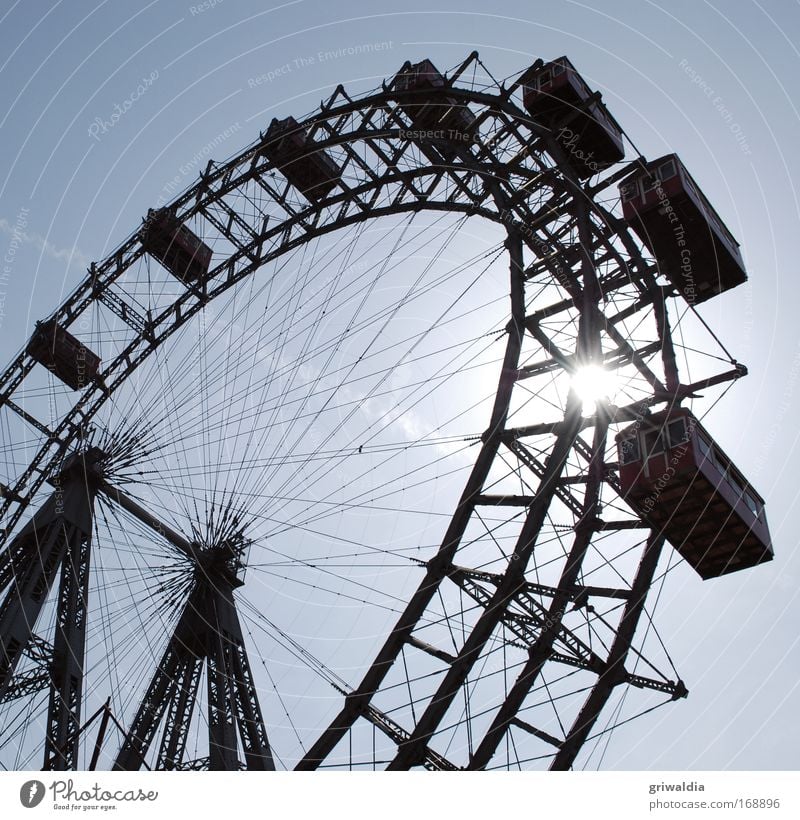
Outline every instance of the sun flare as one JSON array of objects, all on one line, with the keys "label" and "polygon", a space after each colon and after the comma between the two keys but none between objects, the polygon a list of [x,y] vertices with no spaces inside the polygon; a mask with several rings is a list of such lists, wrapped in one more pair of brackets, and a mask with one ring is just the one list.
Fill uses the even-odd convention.
[{"label": "sun flare", "polygon": [[583,403],[583,415],[592,415],[596,409],[596,404],[598,400],[611,398],[617,390],[617,377],[615,371],[610,371],[596,364],[590,364],[577,369],[572,377],[571,386]]}]

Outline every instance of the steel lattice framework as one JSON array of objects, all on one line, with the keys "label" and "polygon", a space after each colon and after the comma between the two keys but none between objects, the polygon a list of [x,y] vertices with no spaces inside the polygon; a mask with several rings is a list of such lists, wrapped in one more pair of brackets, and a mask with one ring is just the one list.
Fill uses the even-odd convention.
[{"label": "steel lattice framework", "polygon": [[[407,113],[420,95],[388,86],[355,100],[340,86],[301,126],[341,167],[341,181],[330,194],[313,202],[299,195],[260,150],[261,139],[225,164],[210,162],[198,182],[168,207],[215,247],[212,267],[202,279],[148,302],[134,273],[147,257],[138,231],[91,271],[51,317],[78,334],[83,318],[101,315],[116,329],[105,351],[101,380],[86,387],[54,423],[45,421],[25,391],[37,368],[31,355],[23,351],[0,377],[0,407],[28,432],[25,460],[3,483],[0,622],[2,703],[9,705],[49,689],[44,766],[63,769],[78,766],[87,597],[96,500],[123,509],[193,567],[179,615],[165,634],[166,645],[114,761],[115,768],[275,768],[266,730],[273,716],[261,713],[234,592],[241,586],[246,528],[232,516],[208,542],[173,530],[114,481],[114,454],[94,446],[90,427],[128,379],[204,308],[269,264],[327,234],[388,216],[441,212],[487,220],[505,232],[510,297],[499,385],[465,485],[436,550],[418,566],[421,576],[357,686],[333,682],[342,700],[327,728],[298,756],[297,769],[365,764],[396,769],[484,769],[542,760],[553,769],[570,769],[614,692],[629,687],[653,691],[668,701],[686,696],[686,687],[649,664],[643,675],[634,643],[665,540],[633,513],[607,516],[603,510],[624,509],[609,442],[613,428],[745,374],[737,363],[688,384],[680,381],[667,306],[673,290],[659,283],[657,267],[614,211],[614,185],[631,169],[627,163],[582,183],[553,133],[530,119],[515,101],[525,75],[506,87],[463,80],[480,63],[475,53],[450,75],[441,105],[466,105],[476,118],[473,138],[419,136]],[[620,404],[603,401],[588,415],[572,389],[558,414],[551,408],[524,426],[513,422],[515,402],[537,396],[589,363],[628,372],[639,386],[635,400]],[[206,666],[209,756],[186,760],[187,732]],[[39,616],[60,571],[52,645],[37,633]],[[614,569],[615,583],[590,583],[589,555]],[[550,669],[578,682],[566,696],[552,693]],[[379,750],[363,739],[377,730],[383,739]],[[500,685],[498,674],[514,669],[510,684]],[[45,500],[47,481],[56,488]]]}]

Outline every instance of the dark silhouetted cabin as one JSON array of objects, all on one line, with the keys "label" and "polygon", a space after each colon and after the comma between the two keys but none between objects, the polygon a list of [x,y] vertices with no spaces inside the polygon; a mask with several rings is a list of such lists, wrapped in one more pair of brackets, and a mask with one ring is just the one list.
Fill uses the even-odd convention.
[{"label": "dark silhouetted cabin", "polygon": [[646,417],[620,432],[617,437],[621,487],[625,500],[654,527],[661,531],[683,558],[706,580],[772,560],[773,552],[762,499],[689,411],[681,407]]},{"label": "dark silhouetted cabin", "polygon": [[173,212],[166,208],[156,210],[150,209],[140,235],[144,248],[162,264],[171,273],[182,282],[196,282],[204,278],[209,270],[212,254],[212,249],[178,219]]},{"label": "dark silhouetted cabin", "polygon": [[619,187],[624,219],[636,232],[658,262],[660,269],[690,304],[699,303],[745,282],[747,278],[738,244],[676,154],[670,154],[648,163],[622,182]]},{"label": "dark silhouetted cabin", "polygon": [[273,119],[263,139],[259,153],[267,157],[295,188],[311,201],[319,201],[329,194],[338,184],[341,174],[341,170],[334,160],[321,148],[314,149],[314,141],[309,139],[305,130],[291,116],[281,120]]},{"label": "dark silhouetted cabin", "polygon": [[416,64],[406,63],[394,77],[393,90],[399,94],[399,108],[411,119],[413,130],[430,133],[418,135],[421,141],[432,141],[443,155],[451,160],[456,154],[459,142],[469,147],[476,118],[466,104],[442,92],[448,85],[447,80],[428,58]]},{"label": "dark silhouetted cabin", "polygon": [[59,325],[54,318],[44,322],[37,322],[34,332],[26,348],[28,354],[38,362],[46,367],[58,378],[73,390],[81,390],[90,383],[98,380],[98,372],[101,361],[99,357],[75,337]]},{"label": "dark silhouetted cabin", "polygon": [[550,128],[579,177],[588,177],[624,158],[624,148],[621,129],[597,94],[592,91],[567,57],[561,57],[543,65],[526,80],[523,86],[523,106],[537,122]]}]

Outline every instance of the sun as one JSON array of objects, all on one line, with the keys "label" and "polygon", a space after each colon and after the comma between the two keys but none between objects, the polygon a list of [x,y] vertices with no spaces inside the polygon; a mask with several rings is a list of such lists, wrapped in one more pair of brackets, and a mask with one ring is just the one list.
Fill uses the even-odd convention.
[{"label": "sun", "polygon": [[571,380],[571,386],[578,397],[583,403],[583,415],[592,415],[596,410],[596,404],[598,400],[607,399],[613,396],[617,389],[617,376],[615,372],[606,369],[599,365],[589,364],[578,368],[574,373]]}]

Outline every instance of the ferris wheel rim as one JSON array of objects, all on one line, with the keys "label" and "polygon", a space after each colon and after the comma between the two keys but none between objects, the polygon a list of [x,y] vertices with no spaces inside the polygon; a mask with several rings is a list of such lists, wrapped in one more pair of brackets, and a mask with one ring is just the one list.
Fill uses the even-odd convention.
[{"label": "ferris wheel rim", "polygon": [[[111,383],[107,392],[96,386],[85,392],[55,430],[57,434],[68,430],[67,437],[60,436],[62,448],[67,449],[80,439],[81,425],[74,423],[79,415],[87,422],[138,367],[174,332],[184,324],[180,323],[173,327],[169,334],[165,334],[144,348],[144,354],[132,361],[132,366],[125,370],[121,377]],[[493,210],[478,207],[474,204],[429,200],[371,211],[323,228],[317,233],[310,231],[302,241],[306,242],[319,235],[391,214],[439,210],[462,214],[466,216],[477,215],[504,226],[506,230],[519,231],[519,227],[502,214],[502,209]],[[284,246],[277,254],[259,260],[253,268],[210,292],[204,291],[203,300],[199,300],[190,312],[184,314],[186,322],[213,299],[262,266],[278,258],[293,248]],[[612,229],[610,236],[617,237],[623,234],[623,244],[636,250],[632,262],[643,272],[648,268],[641,255],[638,244],[634,242],[627,228],[623,229],[604,208],[588,198],[596,212]],[[209,184],[209,179],[203,179],[174,201],[170,207],[177,209],[195,199],[195,205],[183,212],[181,219],[187,219],[199,213],[202,206],[200,194]],[[488,98],[502,107],[510,105],[500,94],[496,97],[460,89],[452,90],[467,101],[486,102]],[[215,179],[223,178],[228,169],[252,156],[255,149],[251,146],[226,165],[214,170]],[[21,363],[19,358],[6,372],[0,383],[8,383],[14,370],[29,370],[33,366],[29,360]],[[338,108],[305,119],[302,125],[312,125],[340,113]],[[111,259],[121,254],[121,249],[133,247],[136,243],[138,234],[134,234],[107,258]],[[95,283],[95,274],[91,274],[76,290],[76,294],[83,290],[90,290]],[[568,179],[567,189],[574,187],[577,196],[585,196],[587,192],[583,187],[577,186],[574,179]],[[55,318],[68,312],[66,307],[74,299],[74,294],[54,313]],[[320,213],[329,203],[324,201],[308,208],[306,212]],[[495,169],[485,171],[486,176],[492,178],[502,189],[503,181],[495,176]],[[377,99],[388,99],[393,96],[389,91],[368,99],[371,105]],[[329,141],[319,141],[322,148],[339,143],[332,137]],[[552,166],[555,175],[560,177],[564,170],[560,165]],[[130,265],[145,252],[140,248],[131,258]],[[135,342],[150,341],[143,331]],[[221,272],[230,260],[219,264],[214,271]],[[91,293],[86,304],[99,298],[99,294]],[[349,104],[353,110],[359,110],[360,100]],[[163,312],[163,318],[177,305],[177,301]],[[158,325],[154,323],[148,330],[151,334]],[[420,171],[420,177],[430,172],[426,169]],[[290,218],[286,222],[296,222],[298,218]],[[4,399],[13,395],[13,391],[4,395]],[[213,272],[209,272],[209,281],[213,280]],[[79,312],[72,315],[73,320],[79,316]],[[531,119],[525,115],[521,115],[525,121]],[[119,275],[127,268],[119,268]],[[12,523],[6,534],[14,528]],[[28,499],[29,504],[32,500],[34,493]],[[345,199],[347,195],[341,194],[340,198]],[[455,173],[447,169],[446,174]],[[88,405],[89,413],[84,410]]]},{"label": "ferris wheel rim", "polygon": [[[153,344],[136,360],[135,365],[105,389],[94,384],[80,396],[70,412],[50,434],[59,444],[59,450],[40,474],[32,492],[24,494],[26,479],[10,486],[0,508],[0,516],[6,516],[13,500],[19,504],[12,518],[0,531],[0,547],[4,544],[30,501],[56,463],[80,438],[81,420],[90,420],[115,390],[158,345]],[[125,264],[118,264],[114,275],[102,284],[102,289],[113,283],[146,252],[137,229],[98,265],[93,263],[87,276],[48,318],[72,322],[101,298],[97,277],[100,271],[114,260],[125,260]],[[225,189],[232,190],[252,178],[255,166],[233,179],[231,170],[257,156],[260,140],[207,174],[165,207],[177,213],[184,206],[194,203],[180,213],[182,221],[194,217],[207,202],[201,195],[213,181],[228,178]],[[435,210],[477,215],[506,227],[519,228],[511,214],[466,203],[431,200],[424,196],[419,201],[357,214],[351,219],[336,221],[324,227],[321,233],[333,232],[354,223],[396,213]],[[649,270],[630,231],[592,198],[574,176],[574,172],[559,147],[548,145],[548,149],[561,157],[561,162],[550,168],[573,194],[586,197],[590,206],[623,242],[628,252],[634,251],[633,267],[646,276]],[[489,105],[512,116],[539,140],[549,132],[509,100],[508,90],[494,95],[453,86],[448,90],[460,100]],[[377,94],[367,95],[327,109],[323,106],[300,123],[303,128],[352,112],[385,104],[397,95],[385,90]],[[9,402],[18,386],[35,365],[35,360],[24,350],[0,375],[0,407]],[[242,274],[214,289],[210,298],[206,292],[186,317],[194,315],[208,302],[263,265],[292,249],[284,246],[276,255],[260,260]],[[305,210],[272,229],[271,234],[294,224],[305,215],[316,216],[332,203],[346,200],[350,194],[344,193],[310,204]],[[128,348],[132,350],[146,342],[159,324],[192,294],[188,288],[151,326],[140,331]],[[387,134],[386,130],[376,129],[372,132],[338,135],[317,141],[320,148]],[[434,171],[429,159],[410,174],[422,177],[443,172],[454,177],[456,169],[444,164]],[[495,169],[485,170],[476,166],[472,171],[503,187],[503,178],[495,176]],[[210,282],[233,262],[230,256],[209,272],[206,282]],[[374,190],[410,176],[405,171],[402,177],[377,180],[369,187]],[[51,447],[48,441],[31,461],[36,465]],[[309,230],[301,242],[312,240],[316,234]],[[406,136],[407,144],[414,145],[416,136]],[[450,139],[457,148],[464,145]],[[540,145],[539,156],[545,152]]]}]

